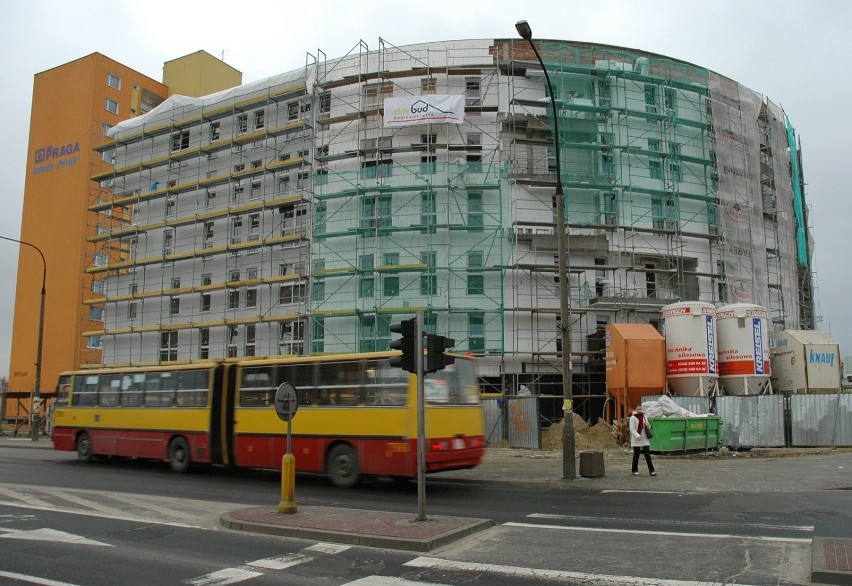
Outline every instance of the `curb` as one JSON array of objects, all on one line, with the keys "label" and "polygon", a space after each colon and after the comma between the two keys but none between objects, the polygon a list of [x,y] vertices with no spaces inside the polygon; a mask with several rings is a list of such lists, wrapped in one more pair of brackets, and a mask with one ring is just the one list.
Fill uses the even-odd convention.
[{"label": "curb", "polygon": [[816,583],[846,586],[852,586],[852,539],[818,537],[814,537],[812,541],[812,565],[811,580]]},{"label": "curb", "polygon": [[18,435],[20,436],[12,436],[4,433],[5,434],[0,434],[0,447],[27,448],[33,448],[52,449],[54,448],[52,439],[48,436],[42,435],[38,441],[34,441],[28,436]]},{"label": "curb", "polygon": [[277,513],[277,507],[259,507],[223,513],[220,517],[220,524],[227,529],[250,532],[267,535],[316,541],[326,541],[340,544],[419,552],[427,552],[495,526],[493,520],[434,516],[420,522],[413,522],[411,514],[349,509],[334,509],[326,507],[303,507],[310,512],[332,512],[345,518],[345,522],[339,524],[346,526],[357,525],[367,519],[374,520],[378,517],[385,517],[362,532],[338,530],[325,527],[310,526],[309,520],[314,518],[307,514],[301,516]]}]

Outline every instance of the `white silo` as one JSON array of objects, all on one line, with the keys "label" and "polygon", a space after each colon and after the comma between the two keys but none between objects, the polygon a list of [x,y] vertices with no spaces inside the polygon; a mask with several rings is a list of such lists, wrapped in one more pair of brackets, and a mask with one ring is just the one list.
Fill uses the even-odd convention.
[{"label": "white silo", "polygon": [[711,304],[697,301],[675,303],[663,307],[661,311],[665,329],[667,382],[669,387],[676,396],[705,396],[716,393],[718,382],[716,340],[715,307]]},{"label": "white silo", "polygon": [[716,314],[719,380],[724,393],[728,395],[753,395],[771,391],[770,378],[771,372],[768,336],[768,313],[764,307],[747,303],[735,303],[718,308]]}]

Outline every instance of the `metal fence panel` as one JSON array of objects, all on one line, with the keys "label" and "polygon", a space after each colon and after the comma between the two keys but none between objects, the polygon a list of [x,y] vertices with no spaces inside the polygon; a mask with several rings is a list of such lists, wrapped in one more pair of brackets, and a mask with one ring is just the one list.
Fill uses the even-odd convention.
[{"label": "metal fence panel", "polygon": [[485,421],[486,443],[490,445],[498,444],[503,438],[503,430],[504,422],[501,399],[493,398],[487,398],[482,400],[485,414]]},{"label": "metal fence panel", "polygon": [[[722,421],[721,445],[737,448],[745,446],[760,447],[779,447],[785,445],[784,421],[785,396],[778,394],[751,396],[721,396],[715,398],[715,413]],[[852,393],[833,393],[829,394],[797,394],[789,396],[791,445],[799,447],[812,446],[835,446],[852,447]],[[506,427],[510,447],[539,449],[541,445],[538,396],[525,397],[508,397],[503,399],[484,399],[486,430],[486,441],[490,444],[500,443]],[[683,397],[671,396],[672,400],[681,407],[698,414],[709,414],[711,398],[705,397]],[[642,402],[657,400],[661,395],[643,396]],[[506,411],[498,404],[500,400],[506,401]]]},{"label": "metal fence panel", "polygon": [[780,395],[758,395],[756,396],[721,396],[716,398],[716,415],[720,417],[722,422],[722,445],[736,449],[744,446],[761,447],[777,447],[785,445],[784,424],[784,397]]},{"label": "metal fence panel", "polygon": [[791,434],[791,445],[796,446],[852,446],[852,394],[844,393],[821,394],[796,394],[790,396]]},{"label": "metal fence panel", "polygon": [[541,437],[539,421],[539,397],[534,396],[526,397],[507,397],[507,418],[509,446],[519,448],[541,448]]}]

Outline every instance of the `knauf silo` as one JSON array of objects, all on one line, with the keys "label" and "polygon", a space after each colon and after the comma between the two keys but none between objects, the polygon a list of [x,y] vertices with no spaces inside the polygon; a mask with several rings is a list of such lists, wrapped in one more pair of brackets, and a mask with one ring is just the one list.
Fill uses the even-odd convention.
[{"label": "knauf silo", "polygon": [[764,307],[746,303],[736,303],[717,308],[716,319],[719,381],[724,393],[730,395],[753,395],[771,391],[770,378],[771,372],[767,325],[768,314]]},{"label": "knauf silo", "polygon": [[772,351],[773,372],[777,382],[774,386],[777,393],[835,393],[841,390],[841,367],[839,344],[818,331],[806,330],[785,330],[776,334],[776,346]]},{"label": "knauf silo", "polygon": [[673,394],[680,396],[705,396],[716,393],[718,385],[716,342],[715,309],[712,304],[700,302],[682,302],[664,306],[661,311],[665,329],[667,383]]}]

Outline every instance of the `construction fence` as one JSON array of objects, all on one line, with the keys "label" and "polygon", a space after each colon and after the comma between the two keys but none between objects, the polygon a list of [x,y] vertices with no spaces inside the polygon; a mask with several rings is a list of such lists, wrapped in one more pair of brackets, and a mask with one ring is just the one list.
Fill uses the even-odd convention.
[{"label": "construction fence", "polygon": [[[735,451],[756,447],[852,447],[852,392],[814,394],[701,397],[668,397],[682,408],[697,414],[713,414],[721,418],[722,426],[720,437],[721,445]],[[513,448],[540,449],[543,422],[540,417],[539,398],[535,396],[509,396],[484,399],[487,445],[505,444]],[[643,397],[642,402],[658,400],[660,395]]]}]

